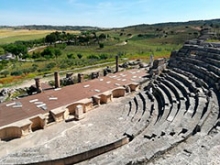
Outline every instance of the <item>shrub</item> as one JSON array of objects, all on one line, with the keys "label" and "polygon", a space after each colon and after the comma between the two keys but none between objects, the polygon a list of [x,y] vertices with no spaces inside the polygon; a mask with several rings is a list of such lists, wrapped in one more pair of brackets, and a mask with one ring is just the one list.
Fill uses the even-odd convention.
[{"label": "shrub", "polygon": [[75,59],[74,54],[71,53],[66,55],[68,59]]},{"label": "shrub", "polygon": [[104,48],[104,44],[102,43],[100,43],[99,46],[100,49]]},{"label": "shrub", "polygon": [[41,56],[41,54],[39,52],[35,53],[37,52],[33,52],[32,57],[34,59],[42,57]]},{"label": "shrub", "polygon": [[19,76],[23,74],[24,73],[20,70],[16,70],[11,72],[11,76]]},{"label": "shrub", "polygon": [[41,56],[45,57],[46,58],[53,58],[54,56],[54,48],[50,47],[48,47],[45,49],[44,50],[41,54]]},{"label": "shrub", "polygon": [[86,59],[99,59],[99,56],[95,55],[90,55],[86,57],[88,58]]},{"label": "shrub", "polygon": [[78,52],[77,56],[80,60],[81,59],[83,55],[79,53]]},{"label": "shrub", "polygon": [[56,65],[56,63],[55,62],[51,62],[47,64],[46,67],[46,68],[51,69],[55,67]]},{"label": "shrub", "polygon": [[108,58],[108,55],[106,54],[100,54],[99,57],[101,60],[104,60]]}]

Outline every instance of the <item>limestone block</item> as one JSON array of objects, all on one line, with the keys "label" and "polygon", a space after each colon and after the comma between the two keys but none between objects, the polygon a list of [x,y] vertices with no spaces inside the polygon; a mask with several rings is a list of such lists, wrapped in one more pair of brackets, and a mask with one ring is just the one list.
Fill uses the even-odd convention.
[{"label": "limestone block", "polygon": [[0,140],[4,140],[8,141],[6,140],[11,140],[16,138],[20,138],[22,136],[22,132],[20,128],[16,126],[10,126],[0,129]]},{"label": "limestone block", "polygon": [[139,85],[139,83],[134,83],[127,85],[129,86],[131,91],[138,91]]},{"label": "limestone block", "polygon": [[106,91],[108,92],[105,92],[99,95],[100,97],[100,103],[105,103],[105,104],[112,101],[112,92],[110,91]]},{"label": "limestone block", "polygon": [[64,108],[56,108],[58,109],[51,110],[52,115],[55,121],[58,122],[63,121],[65,118],[65,113],[66,109]]},{"label": "limestone block", "polygon": [[126,89],[123,87],[117,87],[119,88],[115,88],[112,92],[112,96],[115,98],[122,97],[124,97],[126,93]]},{"label": "limestone block", "polygon": [[78,120],[80,120],[84,118],[85,116],[85,114],[83,112],[83,106],[81,105],[77,105],[75,111],[75,118]]}]

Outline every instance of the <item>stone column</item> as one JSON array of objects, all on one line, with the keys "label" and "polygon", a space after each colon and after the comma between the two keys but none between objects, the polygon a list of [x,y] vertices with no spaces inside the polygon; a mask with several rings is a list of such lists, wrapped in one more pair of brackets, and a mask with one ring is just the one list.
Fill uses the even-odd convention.
[{"label": "stone column", "polygon": [[78,83],[79,83],[83,82],[83,74],[78,74]]},{"label": "stone column", "polygon": [[58,72],[54,72],[55,84],[55,88],[60,88],[60,80],[59,73]]},{"label": "stone column", "polygon": [[41,85],[40,78],[35,78],[35,83],[37,91],[37,93],[41,93],[42,91]]},{"label": "stone column", "polygon": [[115,56],[116,64],[116,72],[120,71],[119,70],[118,57],[118,55]]}]

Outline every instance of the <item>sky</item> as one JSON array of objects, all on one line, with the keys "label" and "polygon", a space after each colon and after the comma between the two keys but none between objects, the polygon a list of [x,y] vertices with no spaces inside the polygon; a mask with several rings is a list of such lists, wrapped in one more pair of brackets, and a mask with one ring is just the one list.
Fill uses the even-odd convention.
[{"label": "sky", "polygon": [[168,22],[183,22],[193,20],[203,20],[220,18],[220,0],[0,0],[0,25],[18,26],[21,25],[58,25],[65,26],[63,25],[80,26],[94,26],[106,28],[113,27],[122,27],[140,24],[150,24]]}]

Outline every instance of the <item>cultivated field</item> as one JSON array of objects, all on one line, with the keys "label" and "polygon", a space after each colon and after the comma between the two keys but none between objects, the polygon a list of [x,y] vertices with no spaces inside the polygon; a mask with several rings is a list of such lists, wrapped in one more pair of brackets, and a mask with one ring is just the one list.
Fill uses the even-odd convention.
[{"label": "cultivated field", "polygon": [[[55,31],[56,30],[38,30],[20,29],[7,28],[5,29],[0,29],[0,45],[3,44],[14,43],[12,42],[19,41],[25,41],[38,39],[42,38],[51,33]],[[67,31],[70,33],[79,33],[79,31]]]}]

